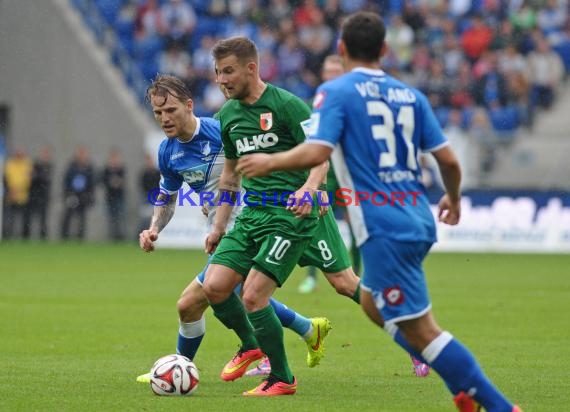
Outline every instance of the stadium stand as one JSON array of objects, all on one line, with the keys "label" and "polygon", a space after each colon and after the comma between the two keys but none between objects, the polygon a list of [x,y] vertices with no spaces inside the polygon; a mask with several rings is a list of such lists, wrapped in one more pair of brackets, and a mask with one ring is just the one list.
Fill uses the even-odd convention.
[{"label": "stadium stand", "polygon": [[[356,6],[382,11],[389,29],[387,39],[392,51],[383,63],[387,70],[409,80],[429,96],[444,127],[450,109],[459,108],[463,110],[465,128],[469,129],[469,120],[475,104],[486,107],[491,123],[500,140],[515,138],[518,128],[532,126],[532,99],[522,99],[504,65],[497,68],[497,76],[491,76],[497,61],[506,61],[509,46],[514,46],[515,57],[521,58],[522,70],[528,79],[528,57],[535,49],[535,45],[545,39],[564,65],[566,75],[570,67],[570,46],[568,4],[566,0],[524,2],[499,0],[486,2],[363,1],[358,6],[351,2],[331,2],[308,0],[292,2],[273,0],[241,1],[191,0],[71,0],[97,38],[109,47],[114,63],[120,67],[128,84],[142,101],[146,84],[161,67],[160,61],[165,49],[178,48],[192,67],[203,39],[244,35],[255,39],[264,55],[273,56],[278,61],[270,81],[293,91],[309,101],[318,81],[318,73],[323,57],[334,51],[340,20]],[[188,70],[187,81],[194,87],[199,115],[211,115],[213,105],[203,102],[202,94],[212,79],[203,71]],[[471,81],[470,95],[480,97],[473,103],[461,87],[461,65],[465,66]],[[521,99],[530,105],[521,109]],[[425,65],[417,65],[423,58]]]},{"label": "stadium stand", "polygon": [[[494,152],[515,141],[520,134],[532,129],[536,117],[554,103],[570,70],[570,27],[568,0],[526,1],[436,1],[430,2],[401,0],[348,2],[342,1],[304,0],[288,2],[280,0],[228,1],[212,0],[71,0],[99,41],[108,47],[114,64],[122,70],[125,81],[134,91],[142,103],[146,86],[156,72],[172,72],[185,78],[194,92],[196,113],[200,115],[212,115],[223,101],[217,96],[208,62],[208,50],[218,38],[240,35],[249,36],[259,44],[264,78],[309,101],[318,83],[320,64],[326,55],[334,52],[340,20],[357,7],[380,11],[385,17],[390,51],[383,61],[384,69],[416,86],[428,96],[442,126],[446,128],[451,110],[460,110],[465,134],[494,158]],[[538,49],[548,50],[550,65],[561,66],[560,74],[550,75],[552,90],[543,90],[544,67],[536,64]],[[472,125],[473,113],[481,107],[491,128],[483,144],[477,136],[477,128]],[[483,160],[480,169],[488,174],[490,162]]]}]

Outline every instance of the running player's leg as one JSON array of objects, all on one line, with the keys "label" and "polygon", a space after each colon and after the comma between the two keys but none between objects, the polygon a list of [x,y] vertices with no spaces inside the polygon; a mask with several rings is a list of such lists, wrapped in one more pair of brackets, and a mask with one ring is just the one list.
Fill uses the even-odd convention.
[{"label": "running player's leg", "polygon": [[470,395],[488,411],[513,411],[513,406],[493,385],[485,375],[470,352],[448,332],[442,330],[437,324],[432,314],[422,263],[432,243],[402,242],[374,237],[368,239],[361,247],[365,261],[365,272],[362,279],[363,299],[363,307],[367,313],[378,309],[385,324],[384,328],[395,337],[399,330],[405,342],[437,371],[455,397],[457,402],[469,401]]},{"label": "running player's leg", "polygon": [[204,311],[208,308],[209,304],[202,288],[203,271],[183,291],[177,303],[177,307],[179,315],[179,323],[180,323],[176,350],[178,354],[185,356],[194,361],[194,359],[205,333],[205,322]]},{"label": "running player's leg", "polygon": [[260,240],[261,244],[254,259],[254,264],[244,283],[243,302],[248,314],[248,318],[253,326],[255,335],[260,347],[269,359],[272,369],[271,374],[266,381],[256,388],[243,394],[258,396],[272,391],[276,387],[276,394],[292,393],[297,383],[289,367],[283,341],[283,329],[269,301],[275,289],[281,286],[287,279],[312,237],[317,223],[317,219],[311,218],[298,219],[287,210],[282,213],[256,213],[255,222],[251,228],[251,235]]},{"label": "running player's leg", "polygon": [[[322,217],[316,234],[307,252],[303,257],[303,263],[314,265],[322,270],[326,278],[339,294],[349,297],[356,303],[360,303],[361,297],[360,288],[361,280],[355,273],[350,265],[350,259],[343,240],[333,215],[329,213]],[[419,357],[411,355],[413,370],[416,376],[423,377],[429,375],[429,366]],[[312,358],[317,358],[325,354],[315,354],[310,347],[307,362]],[[380,315],[378,314],[379,318],[374,320],[376,323],[382,322]]]}]

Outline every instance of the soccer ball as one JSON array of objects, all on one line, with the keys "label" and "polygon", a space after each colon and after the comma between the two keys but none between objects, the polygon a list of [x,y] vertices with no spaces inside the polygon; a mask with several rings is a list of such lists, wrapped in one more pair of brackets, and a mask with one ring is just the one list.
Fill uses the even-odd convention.
[{"label": "soccer ball", "polygon": [[186,357],[178,354],[173,354],[162,357],[156,361],[151,369],[150,376],[150,385],[152,390],[156,395],[167,396],[184,396],[193,394],[197,389],[199,381],[199,375],[198,370],[194,363]]}]

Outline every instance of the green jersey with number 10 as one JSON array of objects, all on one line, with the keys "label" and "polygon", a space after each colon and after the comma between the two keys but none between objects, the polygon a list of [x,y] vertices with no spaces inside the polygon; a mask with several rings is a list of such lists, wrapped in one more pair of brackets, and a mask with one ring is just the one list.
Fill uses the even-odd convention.
[{"label": "green jersey with number 10", "polygon": [[[246,104],[234,99],[228,100],[217,114],[221,124],[221,131],[226,159],[237,159],[244,155],[255,153],[273,153],[286,151],[301,143],[305,140],[310,120],[310,109],[307,104],[290,92],[267,83],[266,89],[258,100],[252,104]],[[288,197],[284,193],[296,191],[304,184],[308,176],[308,171],[294,171],[288,172],[278,171],[264,177],[249,178],[243,177],[242,185],[246,192],[248,202],[266,206],[284,207]]]}]

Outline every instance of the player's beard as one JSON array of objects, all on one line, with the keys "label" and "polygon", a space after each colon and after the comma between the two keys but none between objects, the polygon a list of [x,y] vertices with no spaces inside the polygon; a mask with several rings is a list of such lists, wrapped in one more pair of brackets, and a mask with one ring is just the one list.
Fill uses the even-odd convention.
[{"label": "player's beard", "polygon": [[230,94],[230,98],[238,100],[243,100],[249,96],[250,92],[249,93],[249,88],[247,84],[243,85],[237,85],[232,89]]}]

